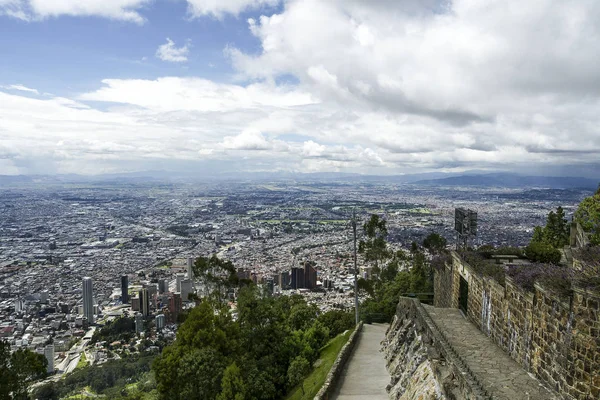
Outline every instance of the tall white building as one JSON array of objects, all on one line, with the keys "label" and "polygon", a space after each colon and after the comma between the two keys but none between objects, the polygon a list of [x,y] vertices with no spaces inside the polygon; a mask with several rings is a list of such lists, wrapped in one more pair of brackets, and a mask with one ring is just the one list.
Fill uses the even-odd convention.
[{"label": "tall white building", "polygon": [[187,260],[187,279],[193,279],[193,269],[194,259],[191,257],[190,256]]},{"label": "tall white building", "polygon": [[87,319],[90,324],[94,323],[94,318],[93,295],[93,290],[92,279],[89,277],[83,277],[83,314]]},{"label": "tall white building", "polygon": [[140,333],[144,332],[144,324],[143,315],[139,313],[136,313],[135,316],[135,323],[136,333],[140,334]]},{"label": "tall white building", "polygon": [[47,373],[53,373],[54,371],[54,345],[47,345],[44,349],[44,354],[48,362],[47,367]]}]

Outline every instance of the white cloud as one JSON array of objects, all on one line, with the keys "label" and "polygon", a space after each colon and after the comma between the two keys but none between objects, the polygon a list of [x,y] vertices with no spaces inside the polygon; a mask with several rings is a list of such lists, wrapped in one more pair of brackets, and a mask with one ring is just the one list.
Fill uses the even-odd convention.
[{"label": "white cloud", "polygon": [[143,24],[145,19],[138,11],[146,5],[150,4],[151,0],[0,0],[0,15],[4,14],[13,17],[29,21],[39,20],[51,17],[68,16],[94,16]]},{"label": "white cloud", "polygon": [[245,131],[236,136],[226,136],[223,141],[223,146],[225,149],[242,150],[269,150],[272,146],[265,138],[261,132],[256,130],[245,130]]},{"label": "white cloud", "polygon": [[[600,3],[594,0],[572,2],[533,0],[525,4],[516,0],[490,0],[483,5],[475,0],[453,0],[445,10],[436,0],[330,0],[287,0],[279,14],[272,14],[276,1],[189,1],[191,15],[220,17],[260,9],[265,15],[248,21],[248,32],[261,42],[261,51],[252,54],[229,46],[225,51],[234,65],[238,84],[220,83],[201,78],[105,79],[97,89],[71,98],[36,99],[0,92],[0,139],[7,160],[26,159],[30,153],[53,161],[59,170],[80,171],[101,161],[105,166],[153,162],[159,159],[174,163],[184,160],[218,160],[229,168],[366,171],[379,173],[427,170],[511,168],[535,164],[543,168],[559,165],[597,165],[600,148],[600,27]],[[130,10],[138,11],[143,2],[130,1]],[[0,0],[0,7],[17,3]],[[101,112],[95,102],[106,102]]]},{"label": "white cloud", "polygon": [[167,38],[167,43],[160,45],[156,52],[156,57],[164,61],[173,62],[185,62],[188,60],[189,48],[191,46],[191,42],[189,39],[184,46],[180,47],[176,47],[175,43],[171,39]]},{"label": "white cloud", "polygon": [[32,93],[39,95],[39,94],[38,90],[26,87],[26,86],[18,84],[11,84],[13,85],[1,86],[0,87],[0,88],[4,88],[4,89],[20,91]]},{"label": "white cloud", "polygon": [[495,0],[484,5],[472,0],[455,0],[445,8],[435,1],[412,1],[288,0],[282,13],[249,20],[249,30],[262,42],[262,52],[256,56],[230,47],[227,53],[241,76],[252,79],[271,79],[292,74],[300,80],[300,87],[318,97],[330,116],[317,134],[322,140],[360,144],[376,152],[384,165],[404,165],[422,160],[428,165],[448,163],[482,167],[487,161],[508,166],[509,162],[567,163],[576,161],[573,154],[581,154],[581,162],[594,162],[589,149],[600,146],[600,116],[593,112],[600,104],[600,48],[595,44],[600,38],[600,7],[598,1],[563,2],[544,0],[531,1],[525,6],[517,0]]},{"label": "white cloud", "polygon": [[246,109],[262,107],[292,107],[317,103],[313,96],[294,88],[264,83],[257,83],[246,86],[227,84],[219,84],[205,79],[191,78],[165,77],[154,80],[129,80],[107,79],[102,82],[106,85],[94,92],[84,94],[80,96],[81,100],[88,100],[121,103],[133,105],[161,112],[170,111],[225,111],[237,109]]},{"label": "white cloud", "polygon": [[194,17],[211,16],[218,18],[222,18],[224,15],[229,14],[238,15],[243,12],[258,9],[265,7],[273,7],[280,3],[280,0],[187,0],[189,13]]}]

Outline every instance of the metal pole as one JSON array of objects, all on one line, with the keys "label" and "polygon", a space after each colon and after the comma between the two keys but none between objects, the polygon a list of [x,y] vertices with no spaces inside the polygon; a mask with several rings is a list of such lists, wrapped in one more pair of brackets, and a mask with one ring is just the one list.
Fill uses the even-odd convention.
[{"label": "metal pole", "polygon": [[357,274],[357,230],[356,213],[353,209],[352,225],[353,229],[354,257],[354,282],[355,304],[355,322],[357,326],[359,322],[359,306],[358,297]]}]

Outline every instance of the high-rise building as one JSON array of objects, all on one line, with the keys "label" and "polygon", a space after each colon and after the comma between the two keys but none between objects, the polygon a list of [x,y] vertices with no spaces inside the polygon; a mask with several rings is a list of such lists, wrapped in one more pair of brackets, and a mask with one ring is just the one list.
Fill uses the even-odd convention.
[{"label": "high-rise building", "polygon": [[188,279],[186,279],[181,281],[180,286],[181,299],[185,302],[189,301],[189,294],[194,292],[193,291],[193,281]]},{"label": "high-rise building", "polygon": [[128,287],[128,277],[127,275],[123,275],[122,277],[121,275],[121,300],[123,304],[128,304],[129,302]]},{"label": "high-rise building", "polygon": [[185,278],[185,274],[177,274],[176,277],[176,292],[181,292],[181,283]]},{"label": "high-rise building", "polygon": [[156,309],[157,305],[156,303],[158,290],[157,292],[157,286],[153,283],[150,284],[146,286],[148,293],[150,304],[150,308],[152,309]]},{"label": "high-rise building", "polygon": [[84,317],[86,317],[89,324],[94,324],[93,298],[93,285],[91,277],[83,277],[83,313]]},{"label": "high-rise building", "polygon": [[294,289],[300,289],[305,287],[305,282],[304,269],[302,268],[293,267],[291,270],[291,288]]},{"label": "high-rise building", "polygon": [[305,264],[304,273],[305,282],[305,286],[304,287],[308,289],[315,289],[317,284],[317,274],[316,270],[311,264],[308,260]]},{"label": "high-rise building", "polygon": [[142,333],[144,330],[144,326],[143,315],[139,313],[136,313],[135,316],[135,325],[136,333]]},{"label": "high-rise building", "polygon": [[165,315],[161,314],[160,314],[156,316],[155,321],[156,329],[158,330],[162,330],[164,327],[166,322],[166,318]]},{"label": "high-rise building", "polygon": [[47,373],[53,373],[55,368],[54,367],[54,345],[51,344],[44,347],[44,354],[48,362],[47,367]]},{"label": "high-rise building", "polygon": [[290,285],[290,275],[289,271],[284,271],[286,272],[281,272],[278,277],[278,282],[280,289],[287,289]]},{"label": "high-rise building", "polygon": [[190,256],[187,260],[187,279],[193,280],[193,269],[194,259],[191,257]]},{"label": "high-rise building", "polygon": [[150,302],[149,293],[147,288],[142,288],[139,292],[140,306],[140,310],[143,316],[146,317],[150,314]]},{"label": "high-rise building", "polygon": [[269,293],[269,294],[273,294],[274,292],[274,281],[273,277],[268,277],[266,280],[266,286]]},{"label": "high-rise building", "polygon": [[170,294],[168,307],[170,318],[170,322],[174,323],[177,322],[178,316],[182,309],[182,303],[180,294],[176,293],[175,293],[171,295]]},{"label": "high-rise building", "polygon": [[169,291],[168,283],[169,282],[164,279],[160,279],[158,282],[158,286],[159,294],[162,294]]}]

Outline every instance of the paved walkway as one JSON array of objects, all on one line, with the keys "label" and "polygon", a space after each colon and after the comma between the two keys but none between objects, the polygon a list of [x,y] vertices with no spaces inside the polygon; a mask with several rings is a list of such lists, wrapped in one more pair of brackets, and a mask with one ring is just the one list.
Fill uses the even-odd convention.
[{"label": "paved walkway", "polygon": [[386,388],[390,381],[390,377],[386,367],[386,363],[381,348],[381,342],[384,338],[388,324],[364,324],[363,328],[357,340],[354,350],[349,359],[341,375],[337,385],[336,390],[330,399],[362,400],[373,399],[371,400],[389,399]]},{"label": "paved walkway", "polygon": [[436,308],[429,306],[424,306],[427,311],[440,330],[444,331],[446,337],[457,353],[467,364],[477,379],[492,396],[496,400],[547,400],[556,399],[539,381],[530,375],[489,338],[463,317],[458,309]]}]

